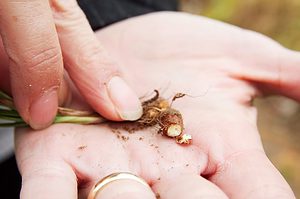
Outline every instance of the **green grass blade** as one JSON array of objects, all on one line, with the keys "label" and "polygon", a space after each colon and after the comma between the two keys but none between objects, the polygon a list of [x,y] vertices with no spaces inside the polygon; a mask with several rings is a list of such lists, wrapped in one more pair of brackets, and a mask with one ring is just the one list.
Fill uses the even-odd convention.
[{"label": "green grass blade", "polygon": [[1,115],[0,118],[1,119],[10,121],[19,122],[24,122],[22,118],[18,118],[14,117]]},{"label": "green grass blade", "polygon": [[11,97],[2,91],[0,89],[0,99],[5,99],[11,101],[13,101],[12,97]]},{"label": "green grass blade", "polygon": [[0,128],[3,127],[26,127],[29,125],[23,122],[12,122],[10,123],[0,123]]},{"label": "green grass blade", "polygon": [[9,110],[3,109],[0,108],[0,118],[3,116],[15,117],[16,118],[21,118],[17,111],[13,110]]}]

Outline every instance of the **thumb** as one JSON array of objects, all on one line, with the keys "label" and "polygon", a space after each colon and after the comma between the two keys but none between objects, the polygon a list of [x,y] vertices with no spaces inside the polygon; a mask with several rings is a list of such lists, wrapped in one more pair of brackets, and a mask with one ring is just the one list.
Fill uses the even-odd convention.
[{"label": "thumb", "polygon": [[290,50],[283,47],[276,42],[262,35],[253,32],[247,31],[247,34],[243,31],[243,44],[248,47],[236,52],[238,59],[243,62],[237,67],[233,67],[234,69],[230,74],[237,78],[250,81],[256,85],[260,91],[261,91],[265,94],[280,94],[300,101],[300,89],[298,89],[300,82],[300,53],[295,51]]},{"label": "thumb", "polygon": [[141,104],[137,96],[134,92],[124,80],[120,71],[116,63],[112,61],[93,33],[83,13],[80,9],[75,0],[68,0],[64,1],[52,0],[52,6],[53,12],[63,54],[65,67],[74,83],[88,103],[99,113],[105,117],[112,120],[136,120],[141,116],[142,112]]},{"label": "thumb", "polygon": [[275,63],[275,67],[277,70],[277,78],[273,79],[271,79],[265,83],[264,84],[260,83],[260,88],[267,93],[276,94],[280,94],[294,99],[300,101],[300,53],[286,49],[282,49],[282,51],[278,54],[277,63]]}]

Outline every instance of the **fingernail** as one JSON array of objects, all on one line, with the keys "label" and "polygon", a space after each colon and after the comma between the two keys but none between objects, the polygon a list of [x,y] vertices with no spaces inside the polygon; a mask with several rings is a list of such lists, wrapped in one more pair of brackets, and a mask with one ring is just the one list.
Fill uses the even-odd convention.
[{"label": "fingernail", "polygon": [[31,104],[30,109],[30,113],[29,124],[32,128],[37,130],[45,128],[51,125],[56,114],[57,113],[58,99],[57,91],[55,90],[50,90],[52,91],[44,92],[43,95],[39,98],[37,99]]},{"label": "fingernail", "polygon": [[127,84],[123,79],[117,76],[115,76],[109,81],[108,85],[108,89],[109,95],[120,117],[124,120],[129,120],[131,121],[136,120],[140,118],[142,114],[142,108],[141,103],[139,99],[135,93]]}]

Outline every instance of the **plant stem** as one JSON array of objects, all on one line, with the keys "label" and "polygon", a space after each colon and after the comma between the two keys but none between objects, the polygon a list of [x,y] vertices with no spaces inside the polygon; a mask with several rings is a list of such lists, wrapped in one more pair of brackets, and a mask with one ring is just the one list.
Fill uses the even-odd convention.
[{"label": "plant stem", "polygon": [[[54,123],[65,123],[86,124],[98,124],[108,121],[100,115],[94,112],[90,111],[84,111],[72,109],[71,108],[59,107],[57,113],[57,114],[53,122]],[[10,122],[0,123],[0,127],[13,127],[28,126],[24,121],[16,110],[13,103],[13,98],[8,95],[2,91],[0,89],[0,119]]]}]

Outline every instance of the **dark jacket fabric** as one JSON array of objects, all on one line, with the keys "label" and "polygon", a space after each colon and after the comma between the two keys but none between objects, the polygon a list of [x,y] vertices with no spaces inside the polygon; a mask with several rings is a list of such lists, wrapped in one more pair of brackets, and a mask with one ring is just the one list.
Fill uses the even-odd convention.
[{"label": "dark jacket fabric", "polygon": [[176,11],[178,7],[177,0],[77,0],[81,8],[85,13],[87,17],[93,30],[96,30],[111,24],[131,17],[140,15],[152,12],[163,11]]}]

